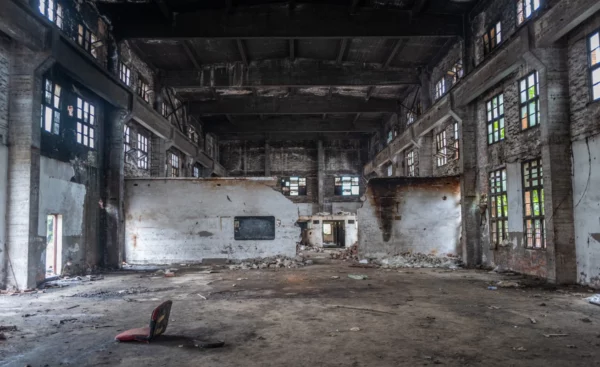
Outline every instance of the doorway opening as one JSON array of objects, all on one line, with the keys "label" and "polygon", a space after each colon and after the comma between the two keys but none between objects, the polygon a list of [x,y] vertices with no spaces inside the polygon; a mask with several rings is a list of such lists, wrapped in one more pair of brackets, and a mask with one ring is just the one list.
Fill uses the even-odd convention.
[{"label": "doorway opening", "polygon": [[57,276],[61,274],[62,264],[62,215],[55,214],[47,215],[47,232],[46,239],[47,243],[46,248],[46,262],[45,266],[46,274],[46,278],[49,278]]},{"label": "doorway opening", "polygon": [[345,221],[323,221],[323,247],[345,247]]}]

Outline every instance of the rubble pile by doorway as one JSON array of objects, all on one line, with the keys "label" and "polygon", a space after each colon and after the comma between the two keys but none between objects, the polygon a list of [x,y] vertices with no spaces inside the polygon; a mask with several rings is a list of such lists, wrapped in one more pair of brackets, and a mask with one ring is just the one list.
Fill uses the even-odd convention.
[{"label": "rubble pile by doorway", "polygon": [[329,256],[333,259],[347,260],[354,261],[358,261],[358,247],[356,243],[352,246],[336,252],[331,252]]},{"label": "rubble pile by doorway", "polygon": [[458,257],[449,255],[445,256],[435,256],[437,255],[418,253],[406,252],[401,254],[376,260],[373,262],[380,265],[383,268],[439,268],[456,269],[463,266],[462,260]]},{"label": "rubble pile by doorway", "polygon": [[307,259],[299,255],[293,258],[281,256],[262,258],[248,259],[236,264],[229,265],[229,269],[236,270],[251,270],[271,268],[296,268],[308,265],[312,265],[314,261]]}]

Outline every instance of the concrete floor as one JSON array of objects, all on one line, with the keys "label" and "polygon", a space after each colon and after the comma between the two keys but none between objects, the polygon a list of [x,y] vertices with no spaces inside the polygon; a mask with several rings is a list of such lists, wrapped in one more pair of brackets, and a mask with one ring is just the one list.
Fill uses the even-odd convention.
[{"label": "concrete floor", "polygon": [[[0,341],[0,366],[220,366],[415,366],[441,364],[447,366],[600,366],[600,308],[581,299],[589,294],[587,289],[531,286],[524,289],[487,290],[487,286],[496,280],[520,278],[472,270],[408,269],[391,270],[349,268],[348,263],[335,261],[297,269],[246,271],[221,270],[211,274],[195,269],[180,270],[175,278],[151,277],[149,273],[114,273],[106,275],[105,279],[31,295],[0,296],[0,325],[17,325],[18,332],[4,332],[8,340]],[[167,336],[149,344],[116,342],[112,339],[121,330],[145,325],[154,306],[167,299],[174,300]],[[196,349],[190,338],[201,340],[225,340],[226,346],[220,349]],[[350,280],[346,274],[367,274],[368,280]],[[543,334],[568,334],[568,336],[547,337]]]}]

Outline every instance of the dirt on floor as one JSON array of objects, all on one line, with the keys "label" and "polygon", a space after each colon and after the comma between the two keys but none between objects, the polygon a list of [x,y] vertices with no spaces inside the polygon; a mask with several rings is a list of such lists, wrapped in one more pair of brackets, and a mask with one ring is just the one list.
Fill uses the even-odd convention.
[{"label": "dirt on floor", "polygon": [[[350,267],[348,262],[332,261],[294,269],[231,270],[227,268],[187,267],[178,269],[173,277],[165,277],[164,272],[115,272],[93,281],[73,282],[65,287],[47,289],[43,292],[0,297],[0,327],[17,326],[0,332],[6,339],[0,341],[0,366],[257,366],[579,366],[600,366],[600,307],[586,302],[591,290],[579,287],[554,287],[519,276],[473,270],[423,269],[389,269]],[[148,325],[151,311],[164,300],[174,301],[166,334],[150,343],[119,343],[113,339],[120,331]],[[204,342],[225,341],[225,347],[214,349],[197,348]]]}]

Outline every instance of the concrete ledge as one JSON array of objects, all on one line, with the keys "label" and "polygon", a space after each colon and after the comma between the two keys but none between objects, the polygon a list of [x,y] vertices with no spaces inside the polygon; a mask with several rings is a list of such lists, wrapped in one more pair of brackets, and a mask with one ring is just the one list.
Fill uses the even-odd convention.
[{"label": "concrete ledge", "polygon": [[172,126],[156,111],[147,103],[140,100],[137,96],[133,98],[132,109],[132,117],[140,124],[158,136],[164,139],[170,139]]},{"label": "concrete ledge", "polygon": [[534,23],[535,35],[535,39],[536,47],[541,48],[549,46],[564,36],[595,13],[600,10],[600,1],[596,0],[565,0],[558,3],[550,9],[538,20]]},{"label": "concrete ledge", "polygon": [[0,3],[0,31],[6,34],[13,39],[23,44],[34,51],[39,51],[44,50],[49,43],[47,39],[49,29],[39,20],[31,14],[29,9],[24,9],[25,5],[12,0],[2,0]]}]

